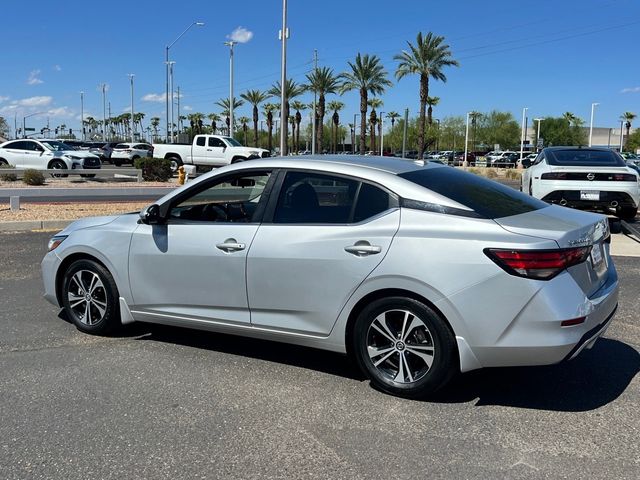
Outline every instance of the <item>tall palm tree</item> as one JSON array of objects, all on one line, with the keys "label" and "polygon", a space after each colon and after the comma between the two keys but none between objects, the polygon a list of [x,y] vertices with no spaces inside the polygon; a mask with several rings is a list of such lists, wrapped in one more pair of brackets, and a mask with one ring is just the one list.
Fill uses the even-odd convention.
[{"label": "tall palm tree", "polygon": [[425,122],[425,113],[427,101],[429,94],[429,78],[446,82],[446,77],[442,70],[449,66],[460,66],[452,57],[449,45],[444,43],[444,37],[435,35],[429,31],[424,37],[420,31],[416,38],[416,45],[407,42],[409,48],[394,56],[399,63],[395,73],[398,80],[409,74],[418,74],[420,78],[420,107],[418,137],[418,158],[422,158],[424,152],[426,127]]},{"label": "tall palm tree", "polygon": [[297,152],[296,139],[296,122],[295,115],[290,115],[288,119],[289,123],[291,126],[291,145],[290,152],[294,154],[298,153]]},{"label": "tall palm tree", "polygon": [[584,122],[583,120],[571,112],[565,112],[562,116],[570,125],[571,126],[580,126],[585,123]]},{"label": "tall palm tree", "polygon": [[267,92],[263,92],[259,90],[249,90],[241,94],[240,97],[252,105],[252,114],[254,133],[254,146],[257,147],[258,145],[258,129],[259,113],[258,106],[269,98],[270,96]]},{"label": "tall palm tree", "polygon": [[630,129],[632,125],[632,123],[637,117],[636,113],[630,112],[625,112],[621,115],[620,119],[625,122],[626,134],[627,142],[630,134]]},{"label": "tall palm tree", "polygon": [[[386,117],[391,120],[391,132],[393,132],[396,120],[400,118],[400,114],[394,111],[393,111],[386,113]],[[393,144],[391,144],[391,150],[393,153],[394,148]]]},{"label": "tall palm tree", "polygon": [[272,140],[273,124],[274,126],[273,117],[273,112],[279,110],[279,105],[272,103],[267,103],[263,105],[263,106],[268,132],[268,150],[271,152],[273,148]]},{"label": "tall palm tree", "polygon": [[337,152],[338,137],[338,130],[340,122],[339,111],[344,108],[344,103],[339,101],[334,100],[328,103],[327,107],[333,112],[332,119],[332,152],[335,153]]},{"label": "tall palm tree", "polygon": [[[303,94],[306,90],[306,86],[296,82],[290,78],[287,78],[285,86],[285,113],[284,118],[288,120],[289,114],[291,100]],[[276,97],[282,97],[282,90],[280,81],[277,81],[268,92],[269,95]],[[285,124],[280,126],[281,135],[287,136],[287,124],[285,121]],[[284,142],[285,150],[281,155],[287,155],[287,142]]]},{"label": "tall palm tree", "polygon": [[379,57],[375,55],[362,55],[358,53],[354,62],[347,62],[351,70],[341,74],[339,77],[342,81],[340,88],[340,94],[352,90],[358,90],[360,94],[360,112],[361,118],[360,141],[360,152],[364,153],[366,149],[366,140],[367,108],[368,94],[376,95],[380,95],[384,92],[385,88],[393,84],[387,78],[387,73],[382,65]]},{"label": "tall palm tree", "polygon": [[322,150],[323,125],[325,112],[326,94],[335,94],[339,90],[341,83],[339,77],[335,75],[333,69],[327,67],[315,68],[311,73],[306,75],[309,84],[308,89],[318,95],[318,101],[316,105],[316,117],[314,120],[316,123],[316,149]]},{"label": "tall palm tree", "polygon": [[439,104],[440,98],[440,97],[435,96],[433,97],[427,97],[427,99],[426,103],[428,107],[427,112],[427,123],[428,125],[432,125],[433,121],[433,107],[437,106]]},{"label": "tall palm tree", "polygon": [[[222,113],[226,118],[226,122],[228,129],[228,135],[232,137],[232,129],[236,126],[231,126],[229,117],[230,113],[230,107],[231,103],[228,97],[226,97],[214,103],[223,109]],[[244,105],[244,100],[236,98],[233,99],[233,105],[234,111],[241,106]]]},{"label": "tall palm tree", "polygon": [[152,117],[150,120],[150,124],[153,130],[154,134],[154,142],[155,142],[158,135],[158,128],[160,124],[160,120],[161,121],[159,117]]},{"label": "tall palm tree", "polygon": [[243,131],[244,137],[244,146],[248,145],[247,140],[248,122],[249,124],[250,119],[246,116],[242,116],[238,118],[238,121],[241,125]]},{"label": "tall palm tree", "polygon": [[371,107],[371,111],[369,119],[370,127],[371,149],[375,154],[376,150],[376,127],[378,124],[379,118],[378,120],[376,109],[377,108],[381,107],[383,103],[381,99],[377,98],[373,98],[368,101],[368,105]]},{"label": "tall palm tree", "polygon": [[300,142],[300,126],[302,118],[301,110],[305,110],[307,107],[307,105],[300,101],[296,100],[291,103],[291,108],[296,110],[295,119],[295,127],[296,131],[295,140],[296,149],[299,148]]},{"label": "tall palm tree", "polygon": [[220,121],[220,117],[218,114],[214,113],[208,113],[207,118],[210,122],[211,126],[211,130],[212,134],[216,134],[217,128],[217,122]]}]

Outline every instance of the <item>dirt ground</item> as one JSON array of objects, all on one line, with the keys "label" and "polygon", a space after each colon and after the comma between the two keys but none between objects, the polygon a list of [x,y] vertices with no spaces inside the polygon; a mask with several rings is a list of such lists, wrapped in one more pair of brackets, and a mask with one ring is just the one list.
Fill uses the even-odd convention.
[{"label": "dirt ground", "polygon": [[45,180],[45,185],[36,187],[31,187],[20,180],[11,182],[0,180],[0,188],[75,188],[134,188],[139,187],[143,188],[154,187],[173,187],[177,185],[177,178],[172,178],[167,182],[138,182],[134,179],[119,179],[115,181],[113,179],[97,178],[92,179],[70,178],[57,178],[47,177]]},{"label": "dirt ground", "polygon": [[14,221],[37,220],[73,220],[85,217],[126,213],[140,210],[150,202],[115,202],[103,203],[99,202],[89,203],[77,203],[51,203],[47,204],[23,203],[21,205],[20,211],[14,212],[10,211],[9,204],[4,204],[0,205],[0,221]]}]

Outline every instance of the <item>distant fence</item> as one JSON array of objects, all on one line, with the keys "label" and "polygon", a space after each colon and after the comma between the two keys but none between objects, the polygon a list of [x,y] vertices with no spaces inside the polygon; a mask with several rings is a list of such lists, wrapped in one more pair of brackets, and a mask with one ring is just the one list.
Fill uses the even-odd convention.
[{"label": "distant fence", "polygon": [[[117,168],[113,169],[56,169],[36,170],[44,174],[50,174],[53,176],[61,176],[65,175],[101,177],[110,177],[115,178],[116,175],[120,175],[132,177],[136,177],[138,182],[142,182],[142,170],[133,168],[128,169],[124,168]],[[26,169],[10,169],[4,168],[0,170],[0,174],[15,174],[17,178],[22,178]]]}]

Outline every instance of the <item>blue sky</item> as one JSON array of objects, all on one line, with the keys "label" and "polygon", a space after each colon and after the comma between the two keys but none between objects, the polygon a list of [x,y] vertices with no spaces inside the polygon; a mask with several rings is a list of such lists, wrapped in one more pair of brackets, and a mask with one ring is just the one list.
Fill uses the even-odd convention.
[{"label": "blue sky", "polygon": [[[637,47],[640,34],[640,3],[635,0],[537,0],[533,1],[469,0],[450,2],[427,0],[381,1],[289,0],[289,26],[292,34],[288,46],[288,75],[301,82],[310,68],[314,48],[318,50],[319,64],[343,71],[358,52],[380,55],[392,78],[396,65],[392,58],[420,31],[431,31],[446,38],[461,66],[447,71],[448,83],[432,82],[430,95],[442,97],[434,116],[464,115],[466,111],[497,109],[512,111],[518,119],[523,106],[529,107],[529,117],[558,115],[570,110],[588,122],[591,102],[599,102],[595,124],[614,128],[622,111],[640,112],[640,65],[637,61]],[[169,2],[138,2],[111,0],[108,8],[89,7],[86,1],[68,0],[57,5],[37,0],[27,5],[9,1],[3,7],[3,66],[0,78],[0,112],[12,126],[14,117],[37,112],[47,112],[28,120],[30,126],[41,128],[49,117],[52,126],[64,123],[77,129],[80,112],[80,91],[85,91],[85,114],[102,118],[102,102],[99,83],[109,84],[107,97],[114,115],[129,109],[129,73],[135,73],[135,109],[146,113],[146,123],[151,116],[164,117],[164,50],[192,21],[205,21],[205,27],[191,29],[171,50],[171,58],[175,63],[175,86],[181,86],[183,112],[220,112],[213,102],[228,95],[228,48],[222,44],[238,26],[252,33],[250,41],[236,47],[236,94],[249,89],[266,89],[280,77],[280,46],[277,35],[281,20],[281,0],[246,0],[242,2],[185,1],[168,13]],[[382,96],[385,111],[409,109],[414,115],[418,108],[418,78],[410,77],[399,81]],[[347,123],[358,107],[357,93],[348,93],[340,99],[347,105],[341,116]],[[249,107],[242,107],[236,115],[250,115]]]}]

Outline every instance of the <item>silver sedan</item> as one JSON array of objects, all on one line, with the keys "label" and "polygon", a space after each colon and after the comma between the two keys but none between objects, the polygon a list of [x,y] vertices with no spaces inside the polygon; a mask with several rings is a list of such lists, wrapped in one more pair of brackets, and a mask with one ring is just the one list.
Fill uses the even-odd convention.
[{"label": "silver sedan", "polygon": [[394,394],[412,397],[426,396],[445,385],[455,374],[485,367],[554,364],[574,357],[584,348],[590,347],[611,323],[618,301],[618,279],[609,251],[609,231],[606,217],[547,204],[482,177],[427,162],[375,157],[322,157],[254,160],[223,167],[176,190],[139,213],[79,220],[52,238],[42,265],[46,299],[61,307],[80,330],[93,334],[107,334],[124,324],[137,321],[174,325],[280,341],[347,353],[378,388]]}]

